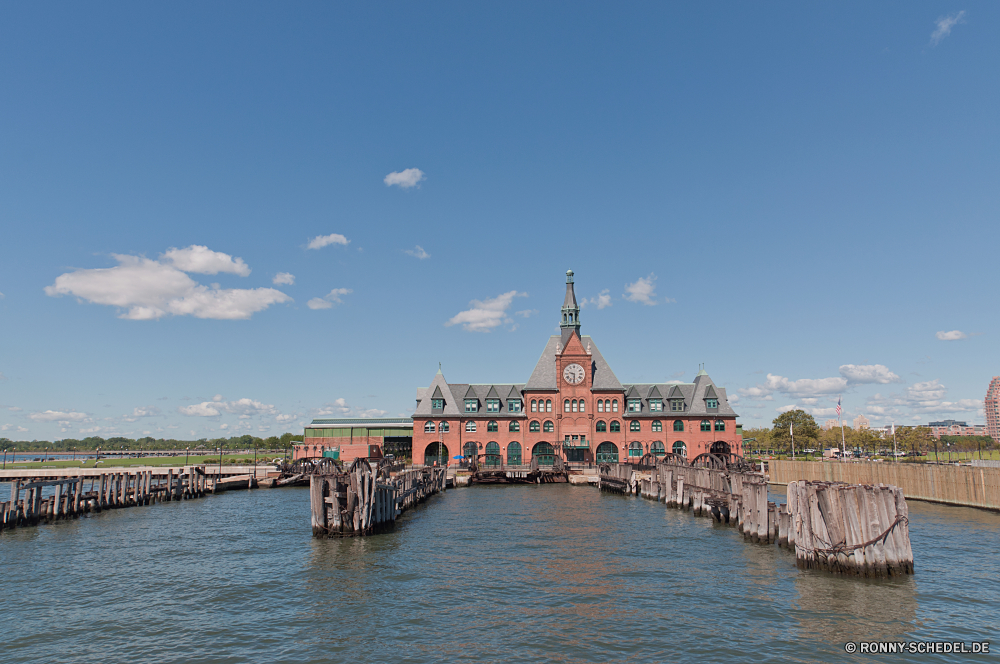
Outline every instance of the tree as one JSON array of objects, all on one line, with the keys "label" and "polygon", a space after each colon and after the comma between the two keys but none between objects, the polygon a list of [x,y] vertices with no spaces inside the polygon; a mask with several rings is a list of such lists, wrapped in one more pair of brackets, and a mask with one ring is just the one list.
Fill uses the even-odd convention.
[{"label": "tree", "polygon": [[770,428],[751,428],[743,430],[744,446],[743,444],[744,455],[749,455],[751,450],[772,449],[772,433]]},{"label": "tree", "polygon": [[790,426],[794,426],[794,437],[796,449],[801,450],[813,446],[817,441],[819,434],[819,428],[811,415],[800,409],[795,409],[783,413],[773,420],[772,439],[774,446],[783,449],[791,449],[792,437],[789,430]]}]

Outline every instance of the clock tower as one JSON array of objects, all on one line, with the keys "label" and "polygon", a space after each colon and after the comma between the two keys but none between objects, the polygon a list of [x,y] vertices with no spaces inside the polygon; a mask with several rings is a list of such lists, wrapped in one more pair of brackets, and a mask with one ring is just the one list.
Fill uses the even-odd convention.
[{"label": "clock tower", "polygon": [[580,326],[579,314],[580,308],[575,298],[574,283],[574,274],[572,270],[566,271],[566,293],[563,305],[561,309],[561,319],[560,326],[562,334],[562,345],[565,346],[572,331],[575,331],[579,336]]}]

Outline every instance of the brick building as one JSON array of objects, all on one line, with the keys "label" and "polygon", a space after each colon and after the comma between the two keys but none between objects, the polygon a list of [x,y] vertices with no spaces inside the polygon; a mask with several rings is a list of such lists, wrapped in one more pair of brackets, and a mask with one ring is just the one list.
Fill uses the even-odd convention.
[{"label": "brick building", "polygon": [[561,312],[561,334],[550,337],[526,384],[448,383],[439,369],[429,387],[417,389],[417,403],[413,418],[412,458],[414,463],[447,463],[457,456],[481,456],[485,465],[528,464],[536,455],[541,465],[551,464],[556,454],[571,462],[625,461],[627,457],[639,457],[648,452],[659,455],[671,452],[691,458],[708,451],[742,453],[742,437],[724,388],[717,387],[702,369],[691,383],[621,384],[591,337],[580,333],[579,307],[575,297],[573,272],[567,274],[565,299]]}]

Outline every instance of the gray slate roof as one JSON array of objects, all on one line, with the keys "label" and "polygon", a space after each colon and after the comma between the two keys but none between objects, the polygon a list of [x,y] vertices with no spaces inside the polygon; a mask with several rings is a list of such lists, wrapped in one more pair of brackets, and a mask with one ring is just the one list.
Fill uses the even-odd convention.
[{"label": "gray slate roof", "polygon": [[[654,396],[642,399],[641,404],[642,410],[637,413],[623,412],[624,417],[639,417],[660,416],[667,418],[674,415],[714,417],[718,415],[733,417],[737,416],[729,404],[725,388],[715,386],[707,374],[697,376],[694,383],[680,384],[636,384],[624,386],[628,389],[628,398],[635,398],[640,394],[649,394],[654,387],[661,393],[668,393],[669,397],[663,402],[663,412],[650,412],[649,407],[649,398],[658,398]],[[670,398],[684,398],[685,411],[680,412],[670,411]],[[706,408],[705,398],[718,398],[719,408],[711,411]],[[633,397],[633,390],[638,393]]]},{"label": "gray slate roof", "polygon": [[[526,390],[545,390],[556,391],[558,387],[556,372],[556,350],[562,343],[562,335],[550,337],[525,387]],[[598,391],[603,390],[623,390],[623,387],[589,335],[581,335],[581,341],[584,347],[589,349],[591,353],[591,370],[593,378],[593,389]]]},{"label": "gray slate roof", "polygon": [[[507,398],[523,399],[522,392],[525,384],[446,384],[441,376],[441,384],[433,385],[434,389],[440,388],[446,404],[442,413],[433,413],[429,399],[421,398],[418,393],[418,403],[414,413],[414,417],[449,416],[467,418],[495,419],[499,417],[518,417],[525,416],[523,404],[521,412],[513,413],[508,410]],[[500,398],[500,411],[496,413],[486,413],[486,398]],[[477,399],[479,408],[476,413],[465,413],[465,399]],[[517,395],[503,398],[496,396],[500,394],[513,394]],[[451,395],[463,395],[458,401]],[[432,388],[421,388],[425,393]]]}]

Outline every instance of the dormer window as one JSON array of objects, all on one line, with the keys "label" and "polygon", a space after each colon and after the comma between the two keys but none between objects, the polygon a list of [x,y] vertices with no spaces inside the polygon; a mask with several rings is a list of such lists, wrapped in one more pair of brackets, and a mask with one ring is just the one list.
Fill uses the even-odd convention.
[{"label": "dormer window", "polygon": [[474,413],[478,411],[478,399],[465,399],[465,412],[470,413]]},{"label": "dormer window", "polygon": [[508,399],[507,406],[508,412],[513,413],[521,413],[522,403],[520,399]]},{"label": "dormer window", "polygon": [[670,399],[671,412],[683,412],[684,408],[684,403],[682,399]]},{"label": "dormer window", "polygon": [[486,399],[486,412],[491,413],[500,413],[500,399]]},{"label": "dormer window", "polygon": [[628,412],[641,412],[641,399],[628,399]]},{"label": "dormer window", "polygon": [[444,399],[432,399],[432,410],[443,410],[444,406]]},{"label": "dormer window", "polygon": [[652,412],[662,412],[663,408],[662,399],[649,399],[649,410]]},{"label": "dormer window", "polygon": [[706,401],[706,407],[709,409],[718,409],[718,399],[712,398],[707,398]]}]

